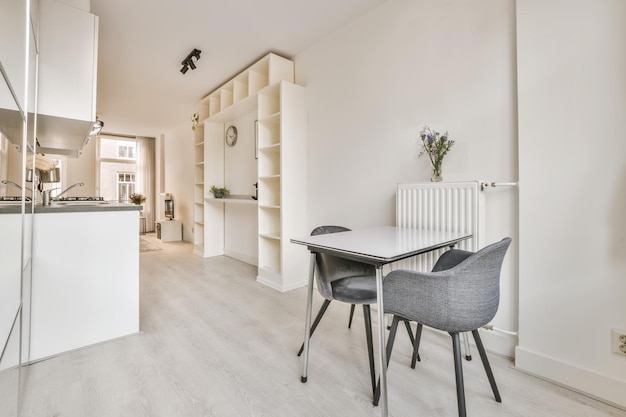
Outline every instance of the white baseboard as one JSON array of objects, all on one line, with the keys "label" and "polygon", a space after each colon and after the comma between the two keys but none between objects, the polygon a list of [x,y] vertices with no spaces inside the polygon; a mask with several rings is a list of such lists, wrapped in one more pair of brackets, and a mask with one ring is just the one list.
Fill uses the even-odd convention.
[{"label": "white baseboard", "polygon": [[[515,351],[518,340],[517,336],[499,332],[495,330],[491,330],[479,329],[481,339],[486,350],[497,355],[512,359],[515,357]],[[472,337],[469,339],[473,341]]]},{"label": "white baseboard", "polygon": [[257,282],[258,282],[280,292],[287,292],[299,288],[306,286],[308,284],[305,282],[301,283],[297,283],[293,285],[288,286],[284,286],[275,282],[275,281],[266,278],[259,275],[257,278]]},{"label": "white baseboard", "polygon": [[254,266],[258,266],[258,257],[256,256],[250,255],[235,251],[230,248],[224,248],[224,255]]},{"label": "white baseboard", "polygon": [[257,281],[258,282],[280,292],[285,292],[289,291],[306,286],[309,281],[306,280],[285,285],[283,278],[279,275],[269,269],[260,267],[258,272]]},{"label": "white baseboard", "polygon": [[517,347],[515,351],[515,366],[520,370],[591,397],[626,410],[626,382],[618,380],[608,376],[600,374],[548,357]]}]

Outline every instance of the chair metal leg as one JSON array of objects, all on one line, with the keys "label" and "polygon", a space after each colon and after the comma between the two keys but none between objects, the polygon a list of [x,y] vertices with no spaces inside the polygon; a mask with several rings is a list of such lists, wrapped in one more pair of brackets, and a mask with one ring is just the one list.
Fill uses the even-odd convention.
[{"label": "chair metal leg", "polygon": [[491,368],[483,345],[478,330],[473,330],[472,333],[480,356],[488,378],[496,401],[501,403],[501,398],[497,387],[493,373]]},{"label": "chair metal leg", "polygon": [[349,318],[348,328],[351,328],[351,326],[353,318],[355,308],[355,304],[351,304],[351,306]]},{"label": "chair metal leg", "polygon": [[[331,301],[332,300],[329,300],[325,299],[312,325],[310,332],[310,336],[312,336],[315,330],[321,319],[328,307]],[[304,342],[298,352],[297,356],[301,355],[304,349]]]},{"label": "chair metal leg", "polygon": [[469,341],[469,336],[468,338],[467,332],[463,332],[465,333],[462,333],[465,347],[465,359],[469,361],[471,361],[472,360],[471,349]]},{"label": "chair metal leg", "polygon": [[456,381],[457,399],[458,411],[459,417],[466,417],[466,408],[464,391],[464,387],[462,367],[462,356],[460,342],[459,333],[450,333],[452,338]]},{"label": "chair metal leg", "polygon": [[421,361],[421,359],[418,352],[419,352],[419,348],[423,326],[421,323],[417,323],[417,327],[415,336],[414,345],[413,343],[414,348],[412,357],[411,362],[411,368],[414,369],[416,364],[416,361]]},{"label": "chair metal leg", "polygon": [[405,319],[401,320],[404,322],[411,344],[412,345],[414,345],[414,340],[415,342],[414,336],[412,332],[412,330],[410,326],[409,320]]},{"label": "chair metal leg", "polygon": [[[397,330],[397,327],[401,318],[398,316],[394,315],[390,330],[386,348],[386,357],[387,363],[389,363]],[[373,405],[376,406],[378,405],[380,397],[380,381],[378,381],[374,395]]]},{"label": "chair metal leg", "polygon": [[[419,339],[421,336],[422,325],[418,323],[416,332],[416,336],[413,335],[412,330],[410,326],[410,321],[407,319],[401,319],[404,321],[405,327],[409,336],[410,341],[413,347],[413,353],[411,363],[411,368],[414,369],[415,367],[416,361],[421,361],[419,354]],[[415,344],[417,339],[417,345]],[[419,332],[419,337],[418,335]]]},{"label": "chair metal leg", "polygon": [[376,394],[376,381],[375,368],[374,357],[373,342],[371,322],[371,314],[370,305],[363,304],[363,308],[364,318],[367,344],[370,373],[373,396]]}]

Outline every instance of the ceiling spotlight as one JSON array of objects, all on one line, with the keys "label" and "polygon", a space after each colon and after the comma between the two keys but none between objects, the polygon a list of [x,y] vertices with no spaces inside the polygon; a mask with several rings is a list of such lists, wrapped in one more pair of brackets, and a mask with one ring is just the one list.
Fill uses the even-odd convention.
[{"label": "ceiling spotlight", "polygon": [[189,53],[181,63],[182,67],[179,71],[184,74],[191,68],[192,70],[196,69],[196,66],[193,59],[195,58],[196,61],[200,59],[200,56],[201,50],[194,48],[191,53]]},{"label": "ceiling spotlight", "polygon": [[101,132],[104,125],[104,124],[101,120],[97,120],[94,123],[88,136],[97,136]]}]

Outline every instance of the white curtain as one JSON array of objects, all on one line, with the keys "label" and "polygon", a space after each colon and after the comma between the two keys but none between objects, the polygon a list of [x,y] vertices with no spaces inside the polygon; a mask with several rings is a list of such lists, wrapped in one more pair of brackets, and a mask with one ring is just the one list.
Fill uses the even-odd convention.
[{"label": "white curtain", "polygon": [[136,192],[140,193],[146,196],[146,200],[143,205],[143,213],[146,220],[146,232],[152,232],[155,230],[156,210],[155,181],[155,139],[150,137],[136,137],[137,149],[137,161],[136,184]]}]

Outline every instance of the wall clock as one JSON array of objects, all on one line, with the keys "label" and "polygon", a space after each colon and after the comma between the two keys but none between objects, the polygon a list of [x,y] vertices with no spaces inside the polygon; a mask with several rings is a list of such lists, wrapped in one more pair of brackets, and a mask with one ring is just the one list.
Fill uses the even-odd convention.
[{"label": "wall clock", "polygon": [[236,145],[238,133],[237,135],[237,128],[234,126],[229,126],[226,131],[225,136],[225,141],[227,145],[232,147]]}]

